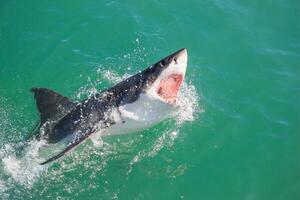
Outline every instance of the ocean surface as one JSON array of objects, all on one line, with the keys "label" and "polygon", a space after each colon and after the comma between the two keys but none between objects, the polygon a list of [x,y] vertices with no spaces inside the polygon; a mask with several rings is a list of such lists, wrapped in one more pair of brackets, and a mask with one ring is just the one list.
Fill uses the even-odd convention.
[{"label": "ocean surface", "polygon": [[[0,199],[136,199],[141,199],[265,200],[300,200],[300,0],[248,0],[130,1],[77,1],[1,0],[0,5]],[[180,92],[181,110],[175,117],[144,131],[118,136],[95,136],[56,162],[40,167],[37,153],[42,144],[35,140],[30,141],[25,149],[20,148],[31,132],[39,117],[30,88],[35,87],[51,88],[77,102],[118,82],[183,47],[187,48],[189,57],[185,82]]]}]

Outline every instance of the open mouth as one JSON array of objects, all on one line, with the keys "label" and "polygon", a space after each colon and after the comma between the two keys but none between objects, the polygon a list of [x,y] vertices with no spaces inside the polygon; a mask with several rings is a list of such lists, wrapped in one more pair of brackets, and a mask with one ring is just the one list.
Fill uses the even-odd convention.
[{"label": "open mouth", "polygon": [[157,94],[168,103],[173,104],[176,102],[178,93],[180,88],[180,86],[183,81],[183,76],[182,74],[178,74],[174,73],[172,74],[171,74],[161,80],[157,88]]}]

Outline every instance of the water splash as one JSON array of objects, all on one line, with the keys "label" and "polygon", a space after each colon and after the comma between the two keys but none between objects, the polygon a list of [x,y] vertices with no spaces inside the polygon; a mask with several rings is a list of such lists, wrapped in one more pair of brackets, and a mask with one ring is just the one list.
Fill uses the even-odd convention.
[{"label": "water splash", "polygon": [[[45,168],[45,166],[38,165],[41,161],[38,155],[38,151],[45,143],[44,139],[39,141],[34,140],[28,143],[25,150],[24,149],[25,154],[21,156],[16,155],[16,148],[9,144],[6,144],[4,149],[0,151],[3,156],[2,158],[1,156],[3,170],[6,175],[10,175],[15,181],[24,186],[30,188],[34,183],[36,178],[38,178]],[[25,144],[21,143],[17,145],[20,146]]]},{"label": "water splash", "polygon": [[181,125],[182,124],[186,121],[194,121],[197,117],[199,113],[203,112],[199,105],[200,98],[197,92],[195,87],[192,83],[188,83],[184,82],[181,87],[179,93],[179,99],[178,97],[179,103],[179,110],[176,115],[175,117],[176,119],[177,125]]}]

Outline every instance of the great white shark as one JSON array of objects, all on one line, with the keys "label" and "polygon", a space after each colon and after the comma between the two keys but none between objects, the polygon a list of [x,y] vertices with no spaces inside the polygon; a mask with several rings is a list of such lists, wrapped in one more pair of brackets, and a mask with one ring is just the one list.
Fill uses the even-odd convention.
[{"label": "great white shark", "polygon": [[32,90],[40,116],[40,122],[37,130],[39,133],[37,139],[43,138],[49,143],[57,143],[63,141],[68,145],[59,153],[39,164],[43,165],[59,158],[86,139],[92,134],[121,134],[145,129],[158,123],[161,121],[170,117],[173,110],[177,108],[178,93],[185,76],[188,58],[187,54],[187,50],[183,48],[166,57],[142,71],[118,83],[112,87],[92,95],[88,98],[77,103],[73,102],[67,98],[49,89],[43,88],[32,88]]}]

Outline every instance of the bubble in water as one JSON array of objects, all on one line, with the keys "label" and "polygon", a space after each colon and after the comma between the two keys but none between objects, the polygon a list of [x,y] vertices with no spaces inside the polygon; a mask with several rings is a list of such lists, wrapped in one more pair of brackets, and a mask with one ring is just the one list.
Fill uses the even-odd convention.
[{"label": "bubble in water", "polygon": [[195,86],[191,84],[188,84],[184,82],[181,87],[180,90],[178,100],[179,110],[176,117],[177,124],[179,125],[185,122],[186,121],[194,121],[199,112],[203,112],[203,111],[199,106],[199,102],[200,98],[198,94],[197,93]]}]

